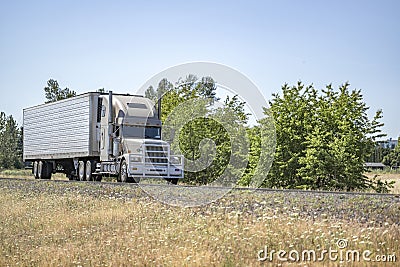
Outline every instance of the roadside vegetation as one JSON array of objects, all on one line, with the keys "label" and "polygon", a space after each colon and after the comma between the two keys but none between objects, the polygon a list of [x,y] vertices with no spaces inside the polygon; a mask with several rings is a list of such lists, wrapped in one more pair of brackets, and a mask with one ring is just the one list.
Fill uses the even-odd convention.
[{"label": "roadside vegetation", "polygon": [[[372,119],[367,117],[368,105],[364,102],[361,90],[351,89],[348,82],[336,89],[329,85],[322,89],[315,88],[311,85],[307,86],[299,82],[295,86],[283,85],[280,92],[272,95],[268,108],[264,107],[265,118],[261,119],[256,125],[248,125],[249,117],[245,109],[245,103],[237,96],[229,96],[221,100],[217,94],[217,82],[211,77],[198,77],[192,74],[175,81],[161,80],[158,85],[150,86],[144,95],[156,101],[162,95],[162,122],[166,122],[173,111],[184,103],[197,103],[190,106],[192,112],[181,112],[182,117],[176,116],[177,121],[186,118],[183,114],[194,112],[203,115],[187,121],[181,129],[170,133],[164,128],[164,136],[168,139],[169,135],[179,135],[179,143],[170,144],[172,150],[179,149],[187,159],[196,160],[200,158],[213,159],[209,165],[197,172],[185,171],[184,183],[195,185],[208,184],[228,171],[227,180],[239,175],[238,184],[242,186],[253,186],[252,177],[263,182],[261,186],[269,188],[326,190],[341,191],[365,191],[388,192],[393,185],[386,180],[381,180],[379,176],[374,179],[370,179],[364,176],[364,162],[376,154],[376,141],[385,134],[381,133],[383,111],[378,110]],[[0,171],[14,168],[19,169],[23,167],[22,159],[23,145],[23,128],[18,126],[12,116],[0,112]],[[46,103],[52,102],[75,96],[76,92],[67,88],[62,89],[56,80],[50,79],[44,89]],[[392,167],[399,163],[399,145],[396,150],[386,153],[384,158]],[[219,117],[235,129],[243,129],[237,133],[228,133],[226,127],[213,118]],[[205,145],[203,150],[198,148],[203,140],[213,140]],[[232,167],[229,163],[233,156],[237,164]],[[213,105],[217,101],[221,101],[222,105],[216,109]],[[237,151],[232,151],[231,140],[234,140]],[[247,138],[248,142],[236,142]],[[215,143],[215,151],[209,146]],[[105,92],[104,88],[97,91]]]},{"label": "roadside vegetation", "polygon": [[[400,230],[399,226],[400,208],[399,198],[382,196],[362,196],[343,194],[314,194],[290,192],[232,192],[214,203],[196,208],[183,208],[164,205],[145,195],[139,187],[104,184],[100,183],[58,182],[33,180],[5,179],[0,182],[0,266],[271,266],[270,261],[259,263],[258,252],[266,247],[272,250],[306,250],[338,249],[337,242],[344,239],[347,243],[346,249],[360,251],[369,250],[375,255],[400,255]],[[338,266],[340,262],[326,259],[322,262],[301,262],[309,266]],[[345,266],[367,266],[366,261],[346,262]],[[275,265],[282,263],[275,258],[271,261]],[[384,266],[396,266],[396,263],[388,263]]]},{"label": "roadside vegetation", "polygon": [[4,112],[0,111],[0,171],[4,169],[21,169],[23,166],[22,158],[23,140],[23,128],[18,126],[16,121],[12,115],[6,115]]},{"label": "roadside vegetation", "polygon": [[388,191],[388,193],[396,194],[400,194],[400,172],[395,172],[391,171],[385,172],[376,171],[372,172],[369,172],[365,174],[367,178],[371,180],[378,179],[382,181],[382,182],[386,182],[387,184],[391,184],[391,188]]},{"label": "roadside vegetation", "polygon": [[[365,175],[372,183],[378,179],[385,183],[390,184],[391,186],[386,193],[396,194],[400,194],[400,171],[373,171],[365,173]],[[4,170],[0,171],[0,178],[29,178],[34,179],[31,170],[19,169],[13,169],[9,170]],[[58,173],[52,175],[52,180],[69,180],[64,174]],[[112,182],[116,182],[116,177],[103,177],[101,181]],[[372,190],[366,191],[367,192],[376,192]],[[184,185],[184,182],[180,182],[180,185]],[[354,191],[357,192],[365,192],[365,190],[361,191]]]},{"label": "roadside vegetation", "polygon": [[398,168],[400,168],[400,144],[399,142],[397,146],[394,150],[390,150],[384,157],[382,162],[387,166],[393,167],[396,168],[397,171],[399,171]]},{"label": "roadside vegetation", "polygon": [[[7,169],[5,170],[1,170],[0,173],[0,177],[7,178],[30,178],[34,179],[34,178],[32,174],[32,170],[30,169]],[[68,178],[66,178],[65,174],[57,173],[58,174],[53,174],[52,177],[53,180],[68,180]]]},{"label": "roadside vegetation", "polygon": [[[380,131],[382,114],[379,110],[371,121],[366,115],[368,109],[359,90],[351,90],[346,83],[337,90],[329,86],[322,91],[299,83],[294,86],[283,85],[281,94],[274,94],[269,109],[265,109],[266,118],[245,129],[250,141],[249,163],[240,169],[244,174],[238,183],[242,186],[251,186],[251,176],[262,177],[266,188],[330,190],[337,193],[302,191],[265,192],[233,191],[211,204],[194,208],[184,208],[165,205],[149,197],[136,185],[124,185],[94,182],[69,182],[11,178],[31,177],[31,171],[22,169],[23,129],[19,127],[11,116],[0,113],[0,176],[12,179],[0,179],[0,266],[263,266],[276,265],[339,266],[365,266],[370,264],[364,261],[347,262],[331,261],[326,257],[322,262],[280,262],[276,256],[261,263],[258,259],[260,250],[314,250],[318,253],[328,249],[357,251],[362,254],[365,250],[371,251],[371,257],[385,256],[391,260],[384,266],[397,266],[400,259],[400,198],[400,176],[396,173],[365,173],[363,163],[373,153],[376,139],[382,136]],[[211,77],[198,78],[192,75],[173,83],[164,78],[155,89],[149,88],[145,95],[154,99],[163,94],[163,122],[171,111],[181,103],[195,99],[203,99],[204,106],[196,107],[206,115],[231,116],[226,107],[233,110],[232,125],[246,124],[249,118],[239,97],[228,97],[222,101],[226,105],[219,109],[211,109],[212,102],[217,100],[216,83]],[[223,172],[232,152],[227,132],[215,119],[192,119],[182,128],[179,145],[186,157],[194,160],[205,155],[198,148],[202,139],[212,139],[216,145],[215,158],[209,168],[197,173],[186,173],[183,183],[191,185],[207,184]],[[47,103],[75,95],[74,90],[61,89],[56,80],[49,80],[45,89]],[[341,193],[336,191],[390,192],[395,195],[357,195]],[[398,148],[386,158],[394,167],[398,160]],[[175,197],[171,192],[175,187],[166,187],[162,199]],[[276,148],[273,158],[261,148]],[[56,174],[53,180],[67,180],[64,175]],[[338,241],[346,242],[345,248],[338,248]],[[273,128],[271,126],[271,113],[275,119]],[[234,154],[238,159],[244,155]]]},{"label": "roadside vegetation", "polygon": [[[345,191],[373,190],[377,192],[387,192],[392,185],[378,178],[374,180],[368,179],[364,176],[364,164],[374,151],[377,140],[385,135],[381,132],[383,112],[379,109],[373,118],[368,118],[367,113],[369,108],[363,99],[361,90],[351,89],[348,82],[336,89],[329,85],[320,90],[311,85],[307,86],[299,81],[295,86],[283,85],[280,92],[272,95],[268,108],[264,107],[264,118],[259,121],[257,125],[247,127],[246,132],[250,142],[249,161],[246,168],[236,170],[245,173],[238,182],[242,186],[251,186],[253,176],[259,177],[263,187],[274,188],[320,189],[324,190]],[[245,125],[250,119],[244,108],[245,104],[237,96],[222,98],[223,109],[212,109],[213,103],[218,100],[216,82],[210,77],[199,77],[190,75],[177,81],[161,80],[156,89],[151,85],[146,92],[146,96],[155,100],[162,95],[162,119],[164,123],[175,108],[194,99],[203,99],[203,107],[191,107],[190,112],[195,113],[200,109],[205,118],[212,118],[215,114],[226,115],[228,109],[234,116],[230,116],[230,125]],[[185,171],[185,182],[189,184],[206,184],[214,180],[224,172],[231,155],[234,154],[236,158],[243,158],[247,155],[232,150],[226,130],[214,120],[190,119],[178,133],[179,137],[179,148],[187,159],[211,158],[214,152],[211,148],[201,152],[198,145],[206,138],[213,140],[216,146],[215,159],[207,169],[194,173]],[[181,117],[174,115],[178,120],[183,118],[187,112],[179,112]],[[239,143],[238,147],[246,145]]]}]

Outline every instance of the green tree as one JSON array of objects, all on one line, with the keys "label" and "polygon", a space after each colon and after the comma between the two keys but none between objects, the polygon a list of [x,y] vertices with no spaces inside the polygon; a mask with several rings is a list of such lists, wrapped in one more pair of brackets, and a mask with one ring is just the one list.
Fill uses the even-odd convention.
[{"label": "green tree", "polygon": [[157,101],[157,94],[153,87],[153,86],[150,85],[148,89],[145,92],[145,97],[150,99],[154,101]]},{"label": "green tree", "polygon": [[44,89],[45,93],[46,103],[49,103],[68,98],[75,96],[76,96],[76,92],[71,90],[68,88],[61,89],[59,86],[58,82],[55,80],[51,79],[47,81],[47,85]]},{"label": "green tree", "polygon": [[271,109],[264,107],[264,117],[258,121],[258,124],[247,128],[247,135],[249,139],[249,160],[243,176],[239,182],[239,185],[253,187],[267,186],[268,187],[277,187],[274,183],[279,180],[272,176],[267,176],[274,160],[276,144],[276,132],[275,121],[272,115]]},{"label": "green tree", "polygon": [[[16,149],[17,161],[18,162],[17,165],[21,164],[20,165],[21,169],[23,166],[23,127],[21,126],[18,130],[18,136]],[[19,168],[19,166],[15,166],[18,168]]]},{"label": "green tree", "polygon": [[373,150],[371,154],[366,160],[368,162],[372,162],[379,163],[383,162],[385,156],[389,154],[392,150],[389,148],[383,146],[384,141],[379,141],[377,142],[376,142]]},{"label": "green tree", "polygon": [[0,112],[0,169],[3,169],[7,167],[8,166],[3,166],[5,165],[6,149],[6,133],[5,129],[6,129],[7,118],[5,113],[4,112]]},{"label": "green tree", "polygon": [[395,149],[390,151],[383,159],[382,163],[388,166],[393,167],[399,167],[400,165],[400,144],[398,144]]},{"label": "green tree", "polygon": [[274,162],[265,182],[267,187],[300,188],[338,190],[349,190],[375,188],[375,184],[363,176],[365,159],[373,152],[375,139],[381,137],[380,128],[383,124],[379,121],[382,117],[382,112],[378,111],[373,119],[369,120],[366,113],[368,108],[365,104],[360,90],[350,90],[348,82],[335,91],[330,84],[320,92],[312,86],[305,87],[300,81],[296,86],[290,87],[285,84],[282,88],[282,96],[275,94],[270,102],[271,108],[276,124],[277,145]]},{"label": "green tree", "polygon": [[[239,181],[239,185],[244,186],[249,186],[251,182],[251,179],[256,175],[257,167],[262,167],[258,164],[260,164],[261,150],[261,129],[259,125],[255,125],[255,126],[247,128],[247,135],[249,139],[250,146],[249,151],[249,158],[248,163],[243,176]],[[263,176],[265,175],[264,173]]]},{"label": "green tree", "polygon": [[0,112],[0,169],[22,168],[22,133],[16,122],[12,116],[6,116],[5,112]]},{"label": "green tree", "polygon": [[[282,97],[275,93],[270,103],[270,108],[264,112],[270,112],[275,121],[276,133],[276,148],[274,157],[274,161],[268,175],[264,181],[264,186],[268,187],[287,188],[297,187],[303,185],[303,179],[298,175],[298,171],[301,167],[299,159],[305,155],[306,145],[305,140],[310,131],[313,129],[317,121],[313,112],[315,109],[317,94],[316,90],[311,86],[306,87],[300,82],[295,86],[283,85],[282,90]],[[262,120],[261,125],[265,127],[268,125],[266,120]]]},{"label": "green tree", "polygon": [[[185,182],[193,184],[207,184],[227,173],[232,173],[237,170],[227,166],[231,159],[237,160],[241,157],[240,153],[231,154],[231,138],[235,137],[229,135],[224,125],[220,122],[227,121],[239,124],[247,121],[247,115],[244,111],[244,104],[235,96],[231,98],[227,98],[222,106],[217,108],[213,107],[213,103],[217,100],[215,81],[210,77],[203,77],[200,79],[194,75],[188,75],[186,78],[181,78],[174,84],[164,78],[159,82],[157,90],[150,86],[145,93],[146,97],[156,100],[162,94],[162,121],[164,125],[168,119],[173,121],[176,125],[184,124],[177,134],[164,126],[163,133],[163,138],[169,141],[173,139],[175,135],[179,136],[179,143],[174,142],[170,145],[172,151],[180,150],[186,158],[192,161],[200,161],[209,163],[208,167],[195,172],[193,171],[185,171]],[[201,114],[201,116],[191,117],[194,114]],[[185,107],[184,103],[191,103]],[[224,181],[228,185],[231,181]],[[238,143],[238,147],[243,146]],[[210,163],[207,161],[213,159]]]}]

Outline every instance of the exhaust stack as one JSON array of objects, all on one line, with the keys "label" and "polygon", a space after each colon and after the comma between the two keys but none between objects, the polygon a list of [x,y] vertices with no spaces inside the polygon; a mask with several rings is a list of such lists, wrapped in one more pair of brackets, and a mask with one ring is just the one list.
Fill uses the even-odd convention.
[{"label": "exhaust stack", "polygon": [[158,119],[161,120],[161,102],[162,96],[160,91],[158,90],[157,89],[158,93],[157,107],[158,115]]},{"label": "exhaust stack", "polygon": [[112,156],[113,154],[113,134],[114,130],[113,123],[113,96],[112,91],[109,91],[109,98],[108,96],[109,108],[108,120],[109,128],[108,126],[109,141],[108,152],[109,156]]},{"label": "exhaust stack", "polygon": [[112,124],[113,122],[113,108],[112,99],[113,101],[112,97],[113,99],[112,91],[109,91],[109,121],[108,119],[109,124]]}]

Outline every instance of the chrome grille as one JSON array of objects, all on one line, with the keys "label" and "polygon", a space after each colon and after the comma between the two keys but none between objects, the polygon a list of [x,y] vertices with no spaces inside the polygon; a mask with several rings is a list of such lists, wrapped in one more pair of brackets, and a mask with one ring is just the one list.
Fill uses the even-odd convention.
[{"label": "chrome grille", "polygon": [[148,163],[158,165],[168,165],[168,146],[158,145],[146,145],[145,156],[145,162]]}]

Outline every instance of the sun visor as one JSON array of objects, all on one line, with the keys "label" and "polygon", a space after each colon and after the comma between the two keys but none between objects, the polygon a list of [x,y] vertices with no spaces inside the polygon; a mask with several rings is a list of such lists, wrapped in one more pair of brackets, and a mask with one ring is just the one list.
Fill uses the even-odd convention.
[{"label": "sun visor", "polygon": [[132,117],[126,116],[123,120],[123,124],[126,125],[145,126],[152,127],[161,127],[161,121],[156,118],[138,117]]},{"label": "sun visor", "polygon": [[153,109],[148,108],[147,105],[146,105],[142,103],[128,103],[127,106],[128,104],[127,116],[132,117],[141,117],[143,118],[154,117],[154,114]]}]

